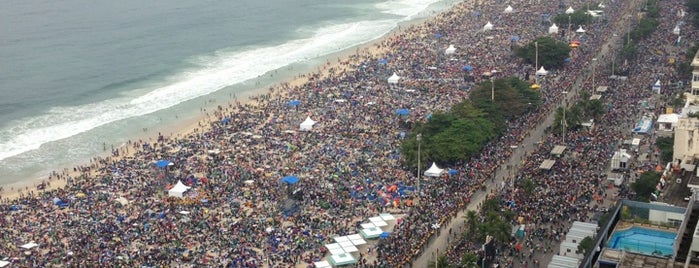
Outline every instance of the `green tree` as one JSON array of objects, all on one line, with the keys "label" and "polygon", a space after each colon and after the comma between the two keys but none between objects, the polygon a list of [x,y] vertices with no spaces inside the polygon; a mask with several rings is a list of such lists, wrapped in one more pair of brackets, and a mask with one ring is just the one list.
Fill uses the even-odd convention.
[{"label": "green tree", "polygon": [[635,182],[631,184],[631,188],[636,192],[635,199],[639,201],[648,202],[650,199],[650,195],[656,190],[656,186],[660,179],[661,174],[657,172],[653,171],[646,171]]},{"label": "green tree", "polygon": [[516,48],[515,50],[515,54],[530,64],[535,64],[536,60],[537,48],[538,46],[538,60],[539,66],[543,66],[547,69],[556,69],[564,66],[565,62],[564,60],[569,57],[570,49],[569,44],[562,42],[560,42],[550,37],[547,36],[536,39],[525,46]]},{"label": "green tree", "polygon": [[594,242],[590,236],[586,236],[588,237],[583,238],[578,245],[577,250],[578,252],[584,254],[582,255],[586,255],[592,249]]},{"label": "green tree", "polygon": [[480,266],[478,265],[479,257],[477,254],[471,252],[467,252],[462,255],[462,256],[459,267],[464,268],[479,268]]},{"label": "green tree", "polygon": [[428,264],[428,268],[435,268],[439,267],[448,268],[452,267],[448,262],[446,256],[441,255],[443,256],[438,256],[436,260],[434,259],[430,260]]},{"label": "green tree", "polygon": [[672,137],[658,137],[656,140],[656,146],[660,149],[662,162],[669,162],[673,160],[674,146],[674,136],[670,136]]},{"label": "green tree", "polygon": [[478,216],[477,212],[473,210],[468,210],[465,216],[465,220],[467,228],[466,233],[465,231],[464,236],[469,239],[474,238],[477,231],[477,227],[479,222],[478,220]]},{"label": "green tree", "polygon": [[491,81],[485,81],[478,87],[471,91],[469,98],[473,106],[480,109],[486,113],[485,116],[492,120],[505,121],[501,118],[511,118],[518,117],[538,107],[540,100],[540,96],[539,92],[531,89],[530,84],[515,77],[509,77],[502,79],[494,79],[491,85]]},{"label": "green tree", "polygon": [[536,184],[530,179],[524,179],[523,181],[522,179],[521,187],[523,190],[527,195],[531,195],[536,187]]},{"label": "green tree", "polygon": [[[571,14],[560,14],[555,17],[553,21],[558,25],[562,27],[567,27],[570,22],[572,32],[576,30],[577,26],[584,25],[588,25],[592,20],[592,16],[586,13],[587,9],[580,9]],[[570,17],[570,21],[569,20]]]}]

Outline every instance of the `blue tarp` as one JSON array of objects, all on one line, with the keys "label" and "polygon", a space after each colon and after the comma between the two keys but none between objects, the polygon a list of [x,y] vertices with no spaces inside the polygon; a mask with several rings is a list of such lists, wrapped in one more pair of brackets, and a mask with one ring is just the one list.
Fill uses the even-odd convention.
[{"label": "blue tarp", "polygon": [[466,71],[470,71],[469,72],[473,70],[473,67],[469,65],[465,65],[467,66],[463,66],[462,69],[462,70]]},{"label": "blue tarp", "polygon": [[457,170],[451,169],[449,171],[450,176],[451,175],[455,175],[459,172]]},{"label": "blue tarp", "polygon": [[281,179],[281,182],[290,184],[294,184],[298,182],[299,180],[300,179],[296,176],[286,176]]},{"label": "blue tarp", "polygon": [[409,110],[407,109],[397,109],[395,113],[398,115],[407,115],[409,114]]},{"label": "blue tarp", "polygon": [[520,39],[520,37],[518,36],[511,36],[510,39],[510,41],[515,42],[519,41]]},{"label": "blue tarp", "polygon": [[164,168],[171,164],[173,162],[171,162],[167,160],[160,160],[156,162],[155,165],[160,168]]},{"label": "blue tarp", "polygon": [[292,100],[288,102],[287,105],[291,106],[295,106],[293,107],[300,105],[300,101],[298,100]]},{"label": "blue tarp", "polygon": [[379,58],[378,63],[382,65],[386,65],[388,62],[388,60],[386,59],[380,59]]},{"label": "blue tarp", "polygon": [[434,37],[438,39],[440,39],[443,35],[440,33],[434,33]]},{"label": "blue tarp", "polygon": [[380,238],[388,238],[390,235],[390,233],[388,232],[383,232],[380,234]]}]

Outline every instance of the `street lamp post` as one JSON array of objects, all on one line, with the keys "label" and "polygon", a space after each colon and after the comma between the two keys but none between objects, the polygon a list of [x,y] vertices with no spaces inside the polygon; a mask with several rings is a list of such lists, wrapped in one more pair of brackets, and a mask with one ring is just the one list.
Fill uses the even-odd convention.
[{"label": "street lamp post", "polygon": [[595,87],[595,81],[596,73],[595,68],[597,59],[595,58],[593,58],[592,61],[592,72],[593,70],[592,79],[592,88],[594,91]]},{"label": "street lamp post", "polygon": [[421,174],[420,170],[421,164],[421,146],[422,134],[420,133],[418,133],[416,137],[416,139],[418,143],[418,151],[417,162],[418,166],[417,168],[418,172],[417,177],[417,189],[418,195],[421,193],[420,188]]},{"label": "street lamp post", "polygon": [[491,75],[490,79],[491,87],[491,101],[495,102],[494,101],[494,82],[492,74]]},{"label": "street lamp post", "polygon": [[567,40],[570,41],[572,35],[571,32],[571,16],[569,13],[568,18],[568,29],[567,36],[568,36]]}]

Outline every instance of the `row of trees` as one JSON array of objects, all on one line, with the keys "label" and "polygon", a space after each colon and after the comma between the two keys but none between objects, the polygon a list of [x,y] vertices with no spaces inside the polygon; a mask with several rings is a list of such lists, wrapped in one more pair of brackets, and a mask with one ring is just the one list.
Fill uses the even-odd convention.
[{"label": "row of trees", "polygon": [[637,49],[636,44],[642,40],[652,35],[659,25],[659,21],[657,19],[660,14],[657,0],[647,0],[645,16],[641,18],[637,26],[632,31],[628,33],[628,38],[624,39],[624,44],[621,50],[620,56],[622,60],[631,60],[635,58],[637,54]]},{"label": "row of trees", "polygon": [[408,167],[415,167],[418,150],[417,134],[421,133],[423,137],[421,144],[421,158],[443,164],[451,165],[468,160],[472,156],[478,154],[486,143],[501,133],[505,126],[505,121],[521,116],[530,111],[537,108],[540,102],[539,92],[530,89],[530,84],[515,77],[510,77],[484,82],[470,93],[469,99],[457,104],[448,112],[435,113],[427,123],[416,123],[408,138],[401,145],[401,151]]},{"label": "row of trees", "polygon": [[[536,39],[525,46],[519,47],[515,49],[515,55],[523,59],[527,63],[533,65],[537,62],[537,53],[539,66],[544,66],[548,69],[557,69],[563,67],[565,64],[565,59],[569,57],[571,48],[570,48],[568,43],[560,42],[550,37],[547,36]],[[538,46],[538,52],[536,51]]]}]

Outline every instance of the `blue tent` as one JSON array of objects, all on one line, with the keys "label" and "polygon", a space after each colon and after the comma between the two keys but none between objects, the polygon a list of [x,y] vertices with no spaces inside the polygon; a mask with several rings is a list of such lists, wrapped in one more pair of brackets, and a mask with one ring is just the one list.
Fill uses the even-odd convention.
[{"label": "blue tent", "polygon": [[470,71],[469,72],[473,70],[473,67],[470,65],[465,65],[467,66],[463,66],[462,69],[462,70],[466,71]]},{"label": "blue tent", "polygon": [[300,179],[296,176],[286,176],[281,179],[281,182],[290,184],[294,184],[298,182],[299,180]]},{"label": "blue tent", "polygon": [[407,109],[397,109],[395,113],[398,115],[407,115],[409,114],[409,110]]},{"label": "blue tent", "polygon": [[389,232],[384,232],[386,231],[382,232],[380,235],[380,238],[387,238],[391,235],[390,234]]},{"label": "blue tent", "polygon": [[449,171],[449,175],[455,175],[459,172],[457,170],[451,169]]},{"label": "blue tent", "polygon": [[157,167],[162,168],[164,168],[171,164],[173,162],[171,162],[167,160],[160,160],[155,163]]},{"label": "blue tent", "polygon": [[298,100],[292,100],[288,102],[287,105],[295,107],[299,105],[300,105],[300,101]]}]

